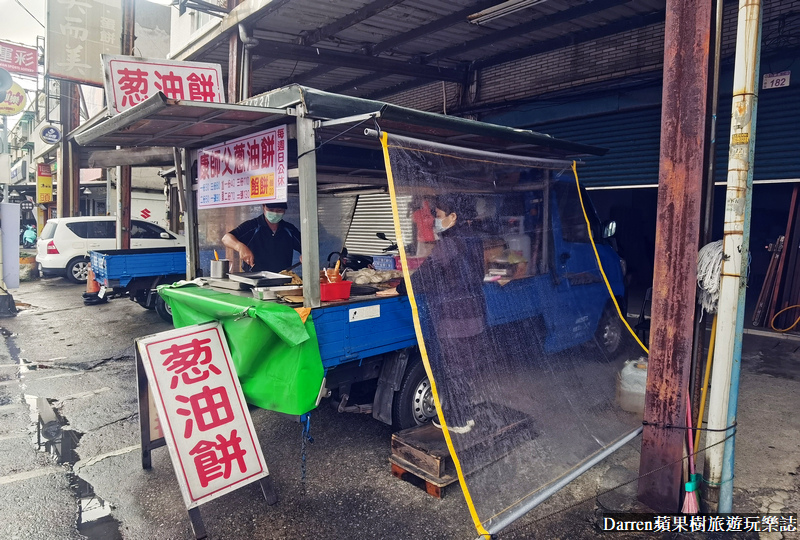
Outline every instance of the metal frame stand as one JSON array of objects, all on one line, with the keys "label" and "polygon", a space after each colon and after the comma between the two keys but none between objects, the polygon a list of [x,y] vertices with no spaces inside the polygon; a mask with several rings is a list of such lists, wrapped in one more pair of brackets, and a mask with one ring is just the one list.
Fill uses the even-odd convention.
[{"label": "metal frame stand", "polygon": [[[162,437],[151,441],[150,432],[150,418],[149,387],[147,377],[139,350],[137,341],[135,341],[135,352],[138,394],[139,416],[141,444],[141,457],[143,469],[148,470],[152,468],[151,451],[156,448],[166,445],[166,439]],[[187,510],[194,536],[198,540],[202,540],[208,537],[199,506],[196,506]],[[260,478],[258,483],[267,506],[275,505],[279,500],[270,475]]]}]

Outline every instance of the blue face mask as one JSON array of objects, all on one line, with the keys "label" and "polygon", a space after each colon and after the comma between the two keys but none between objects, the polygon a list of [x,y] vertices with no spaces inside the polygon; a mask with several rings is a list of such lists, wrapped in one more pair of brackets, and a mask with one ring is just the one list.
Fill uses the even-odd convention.
[{"label": "blue face mask", "polygon": [[279,223],[283,218],[284,214],[280,212],[267,211],[265,211],[265,216],[266,220],[273,224]]}]

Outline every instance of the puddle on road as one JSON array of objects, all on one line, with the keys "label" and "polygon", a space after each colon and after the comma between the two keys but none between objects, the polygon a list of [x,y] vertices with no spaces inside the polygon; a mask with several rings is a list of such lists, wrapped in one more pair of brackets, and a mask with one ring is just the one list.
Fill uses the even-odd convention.
[{"label": "puddle on road", "polygon": [[[25,395],[25,400],[30,408],[32,424],[31,428],[33,443],[37,450],[48,454],[60,464],[66,464],[72,467],[78,460],[76,449],[83,434],[68,428],[68,421],[53,409],[47,398]],[[69,472],[70,486],[77,499],[78,506],[77,531],[90,540],[122,540],[119,523],[111,514],[113,506],[95,494],[92,486],[74,473]]]}]

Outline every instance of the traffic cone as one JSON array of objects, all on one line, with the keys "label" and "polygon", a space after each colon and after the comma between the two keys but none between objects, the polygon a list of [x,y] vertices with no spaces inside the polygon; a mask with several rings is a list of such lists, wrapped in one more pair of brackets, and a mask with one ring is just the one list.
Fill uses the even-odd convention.
[{"label": "traffic cone", "polygon": [[100,298],[98,294],[100,290],[100,285],[95,279],[94,273],[91,268],[91,264],[89,262],[87,270],[88,270],[87,277],[86,291],[83,295],[83,300],[85,305],[95,305],[107,301],[107,298]]},{"label": "traffic cone", "polygon": [[97,294],[100,289],[100,285],[95,279],[93,271],[91,267],[91,262],[88,265],[88,271],[86,289],[86,294]]}]

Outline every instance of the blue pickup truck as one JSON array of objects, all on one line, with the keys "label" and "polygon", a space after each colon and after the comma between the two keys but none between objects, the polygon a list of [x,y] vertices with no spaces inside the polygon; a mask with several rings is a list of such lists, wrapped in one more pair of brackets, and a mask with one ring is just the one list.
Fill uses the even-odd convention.
[{"label": "blue pickup truck", "polygon": [[169,307],[156,292],[157,285],[174,282],[186,278],[186,247],[169,247],[162,248],[94,251],[90,251],[90,262],[95,281],[99,284],[100,290],[95,297],[84,295],[86,303],[104,302],[111,298],[126,296],[146,309],[154,309],[167,322],[173,322]]},{"label": "blue pickup truck", "polygon": [[[584,191],[582,197],[587,216],[583,215],[575,181],[566,179],[553,181],[549,196],[549,226],[539,235],[548,239],[531,261],[527,275],[508,280],[489,281],[483,284],[489,326],[501,332],[510,325],[533,325],[541,340],[545,353],[554,353],[594,340],[610,355],[622,345],[625,329],[609,292],[609,286],[623,314],[627,308],[624,280],[625,264],[613,247],[614,222],[602,225]],[[401,429],[427,422],[436,415],[432,391],[419,353],[408,297],[377,298],[373,297],[352,297],[346,302],[325,304],[312,310],[329,394],[333,396],[340,412],[371,413],[374,418]],[[608,283],[603,279],[586,226],[587,217],[590,223],[597,253]],[[546,204],[540,194],[531,193],[538,204]]]}]

